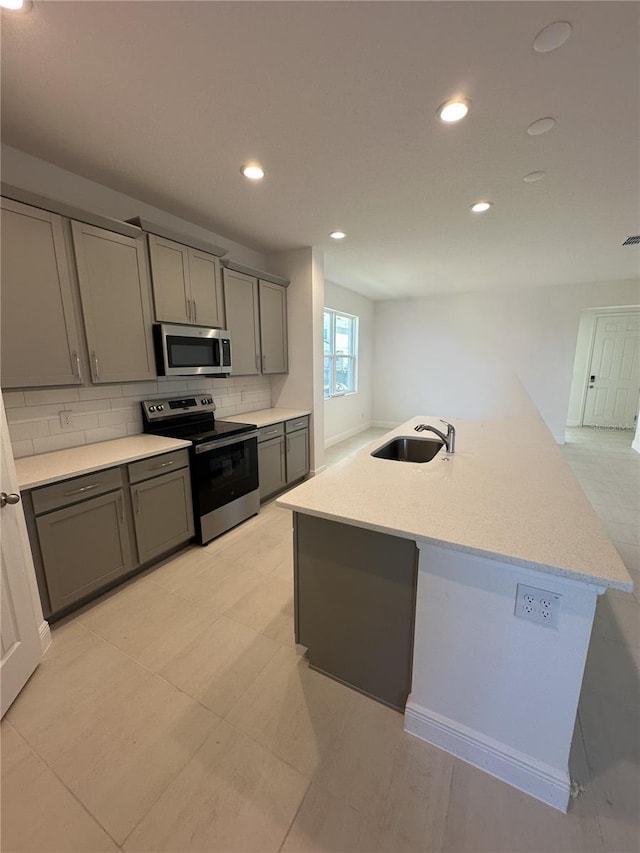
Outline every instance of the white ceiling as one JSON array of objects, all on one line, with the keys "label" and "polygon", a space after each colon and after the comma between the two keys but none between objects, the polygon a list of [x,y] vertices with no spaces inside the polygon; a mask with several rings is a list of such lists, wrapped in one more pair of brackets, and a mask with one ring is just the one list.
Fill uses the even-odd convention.
[{"label": "white ceiling", "polygon": [[[6,143],[265,252],[312,245],[326,250],[326,278],[375,298],[634,278],[639,272],[640,247],[620,247],[627,235],[640,233],[638,2],[191,2],[35,2],[29,15],[2,14],[2,137]],[[555,19],[573,23],[572,38],[559,50],[543,55],[531,50],[534,36]],[[444,126],[433,117],[438,104],[456,94],[472,99],[472,111],[460,125]],[[249,183],[238,173],[241,164],[256,158],[268,172],[262,184]],[[542,137],[527,136],[526,126],[544,115],[557,118],[557,127]],[[489,214],[471,215],[468,205],[486,197],[495,203]],[[546,170],[546,180],[526,185],[521,177],[535,170]],[[337,245],[327,237],[335,227],[347,231],[348,239]]]}]

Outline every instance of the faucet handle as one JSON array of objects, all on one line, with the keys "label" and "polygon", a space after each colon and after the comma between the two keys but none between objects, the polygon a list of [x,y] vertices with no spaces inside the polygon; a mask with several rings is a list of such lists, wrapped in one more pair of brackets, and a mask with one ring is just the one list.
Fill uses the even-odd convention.
[{"label": "faucet handle", "polygon": [[440,419],[440,422],[447,426],[450,430],[454,430],[455,429],[454,426],[450,423],[442,419]]}]

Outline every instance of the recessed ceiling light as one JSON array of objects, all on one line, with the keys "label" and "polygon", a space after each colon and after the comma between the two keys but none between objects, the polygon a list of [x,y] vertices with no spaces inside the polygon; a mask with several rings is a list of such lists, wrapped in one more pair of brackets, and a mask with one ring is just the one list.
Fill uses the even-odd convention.
[{"label": "recessed ceiling light", "polygon": [[0,0],[0,7],[12,11],[24,13],[30,11],[32,4],[31,0]]},{"label": "recessed ceiling light", "polygon": [[470,210],[475,213],[480,213],[485,212],[491,208],[493,203],[489,201],[481,201],[477,202],[470,206]]},{"label": "recessed ceiling light", "polygon": [[242,166],[241,173],[247,178],[251,180],[259,180],[263,178],[265,173],[261,166],[256,163],[250,163]]},{"label": "recessed ceiling light", "polygon": [[454,123],[465,117],[469,110],[470,106],[470,100],[462,98],[453,98],[440,105],[436,112],[436,116],[444,123]]},{"label": "recessed ceiling light", "polygon": [[542,171],[536,171],[529,173],[523,177],[523,182],[531,183],[536,182],[542,179],[546,176],[546,172]]},{"label": "recessed ceiling light", "polygon": [[538,136],[548,132],[556,125],[556,120],[551,117],[545,117],[532,122],[527,128],[527,134],[531,136]]},{"label": "recessed ceiling light", "polygon": [[340,230],[336,230],[331,232],[329,236],[333,239],[336,240],[341,240],[345,238],[346,237],[346,233]]},{"label": "recessed ceiling light", "polygon": [[570,37],[572,30],[571,24],[565,21],[559,21],[551,24],[546,27],[538,33],[533,42],[533,50],[539,53],[546,53],[555,50],[563,45]]}]

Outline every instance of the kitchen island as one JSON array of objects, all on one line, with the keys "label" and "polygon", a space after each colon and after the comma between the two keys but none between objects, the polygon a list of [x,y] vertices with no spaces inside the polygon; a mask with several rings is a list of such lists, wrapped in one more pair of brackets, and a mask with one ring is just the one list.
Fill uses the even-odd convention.
[{"label": "kitchen island", "polygon": [[[597,597],[609,588],[632,590],[631,578],[558,448],[530,401],[521,393],[516,404],[498,418],[473,421],[453,420],[457,431],[456,454],[447,455],[444,447],[430,463],[406,463],[371,457],[371,452],[394,436],[414,435],[417,423],[439,425],[438,417],[424,415],[410,420],[346,460],[284,495],[277,503],[294,511],[294,553],[296,576],[296,630],[303,645],[310,635],[309,660],[341,661],[334,637],[342,632],[340,617],[359,601],[352,582],[342,587],[332,586],[345,574],[357,575],[361,590],[368,585],[367,560],[350,559],[364,547],[372,557],[383,551],[350,538],[350,531],[379,533],[393,541],[408,540],[417,554],[412,610],[403,602],[405,617],[415,624],[408,650],[410,694],[405,709],[405,729],[565,812],[570,798],[569,753]],[[378,585],[381,566],[389,589],[393,589],[394,566],[400,565],[400,585],[411,586],[410,553],[399,562],[395,558],[374,560],[372,572]],[[310,600],[328,608],[336,588],[341,599],[334,615],[327,615],[324,634]],[[316,667],[391,705],[397,704],[354,680],[324,665]],[[315,526],[321,522],[338,525],[342,536],[330,538]],[[382,660],[374,641],[370,668],[398,666]],[[388,636],[402,620],[395,617],[380,629]],[[383,613],[384,591],[373,608]],[[353,660],[352,647],[342,646],[345,658]],[[326,654],[324,637],[330,637],[334,647]],[[331,541],[336,542],[335,561],[330,559]],[[535,617],[547,608],[553,615]]]}]

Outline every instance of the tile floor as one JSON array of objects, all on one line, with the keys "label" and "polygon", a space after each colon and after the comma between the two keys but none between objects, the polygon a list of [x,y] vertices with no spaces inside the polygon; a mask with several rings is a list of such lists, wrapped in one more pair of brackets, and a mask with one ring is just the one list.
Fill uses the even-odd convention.
[{"label": "tile floor", "polygon": [[[572,774],[584,789],[565,816],[403,732],[402,716],[308,669],[293,641],[290,514],[270,503],[259,516],[204,548],[190,548],[54,627],[52,647],[2,723],[2,852],[185,851],[287,851],[431,851],[435,853],[543,851],[624,853],[640,849],[640,751],[638,729],[640,642],[638,594],[609,593],[599,601],[572,754]],[[640,456],[629,449],[631,434],[570,429],[564,452],[640,588]],[[327,451],[329,464],[383,432],[372,431]]]}]

